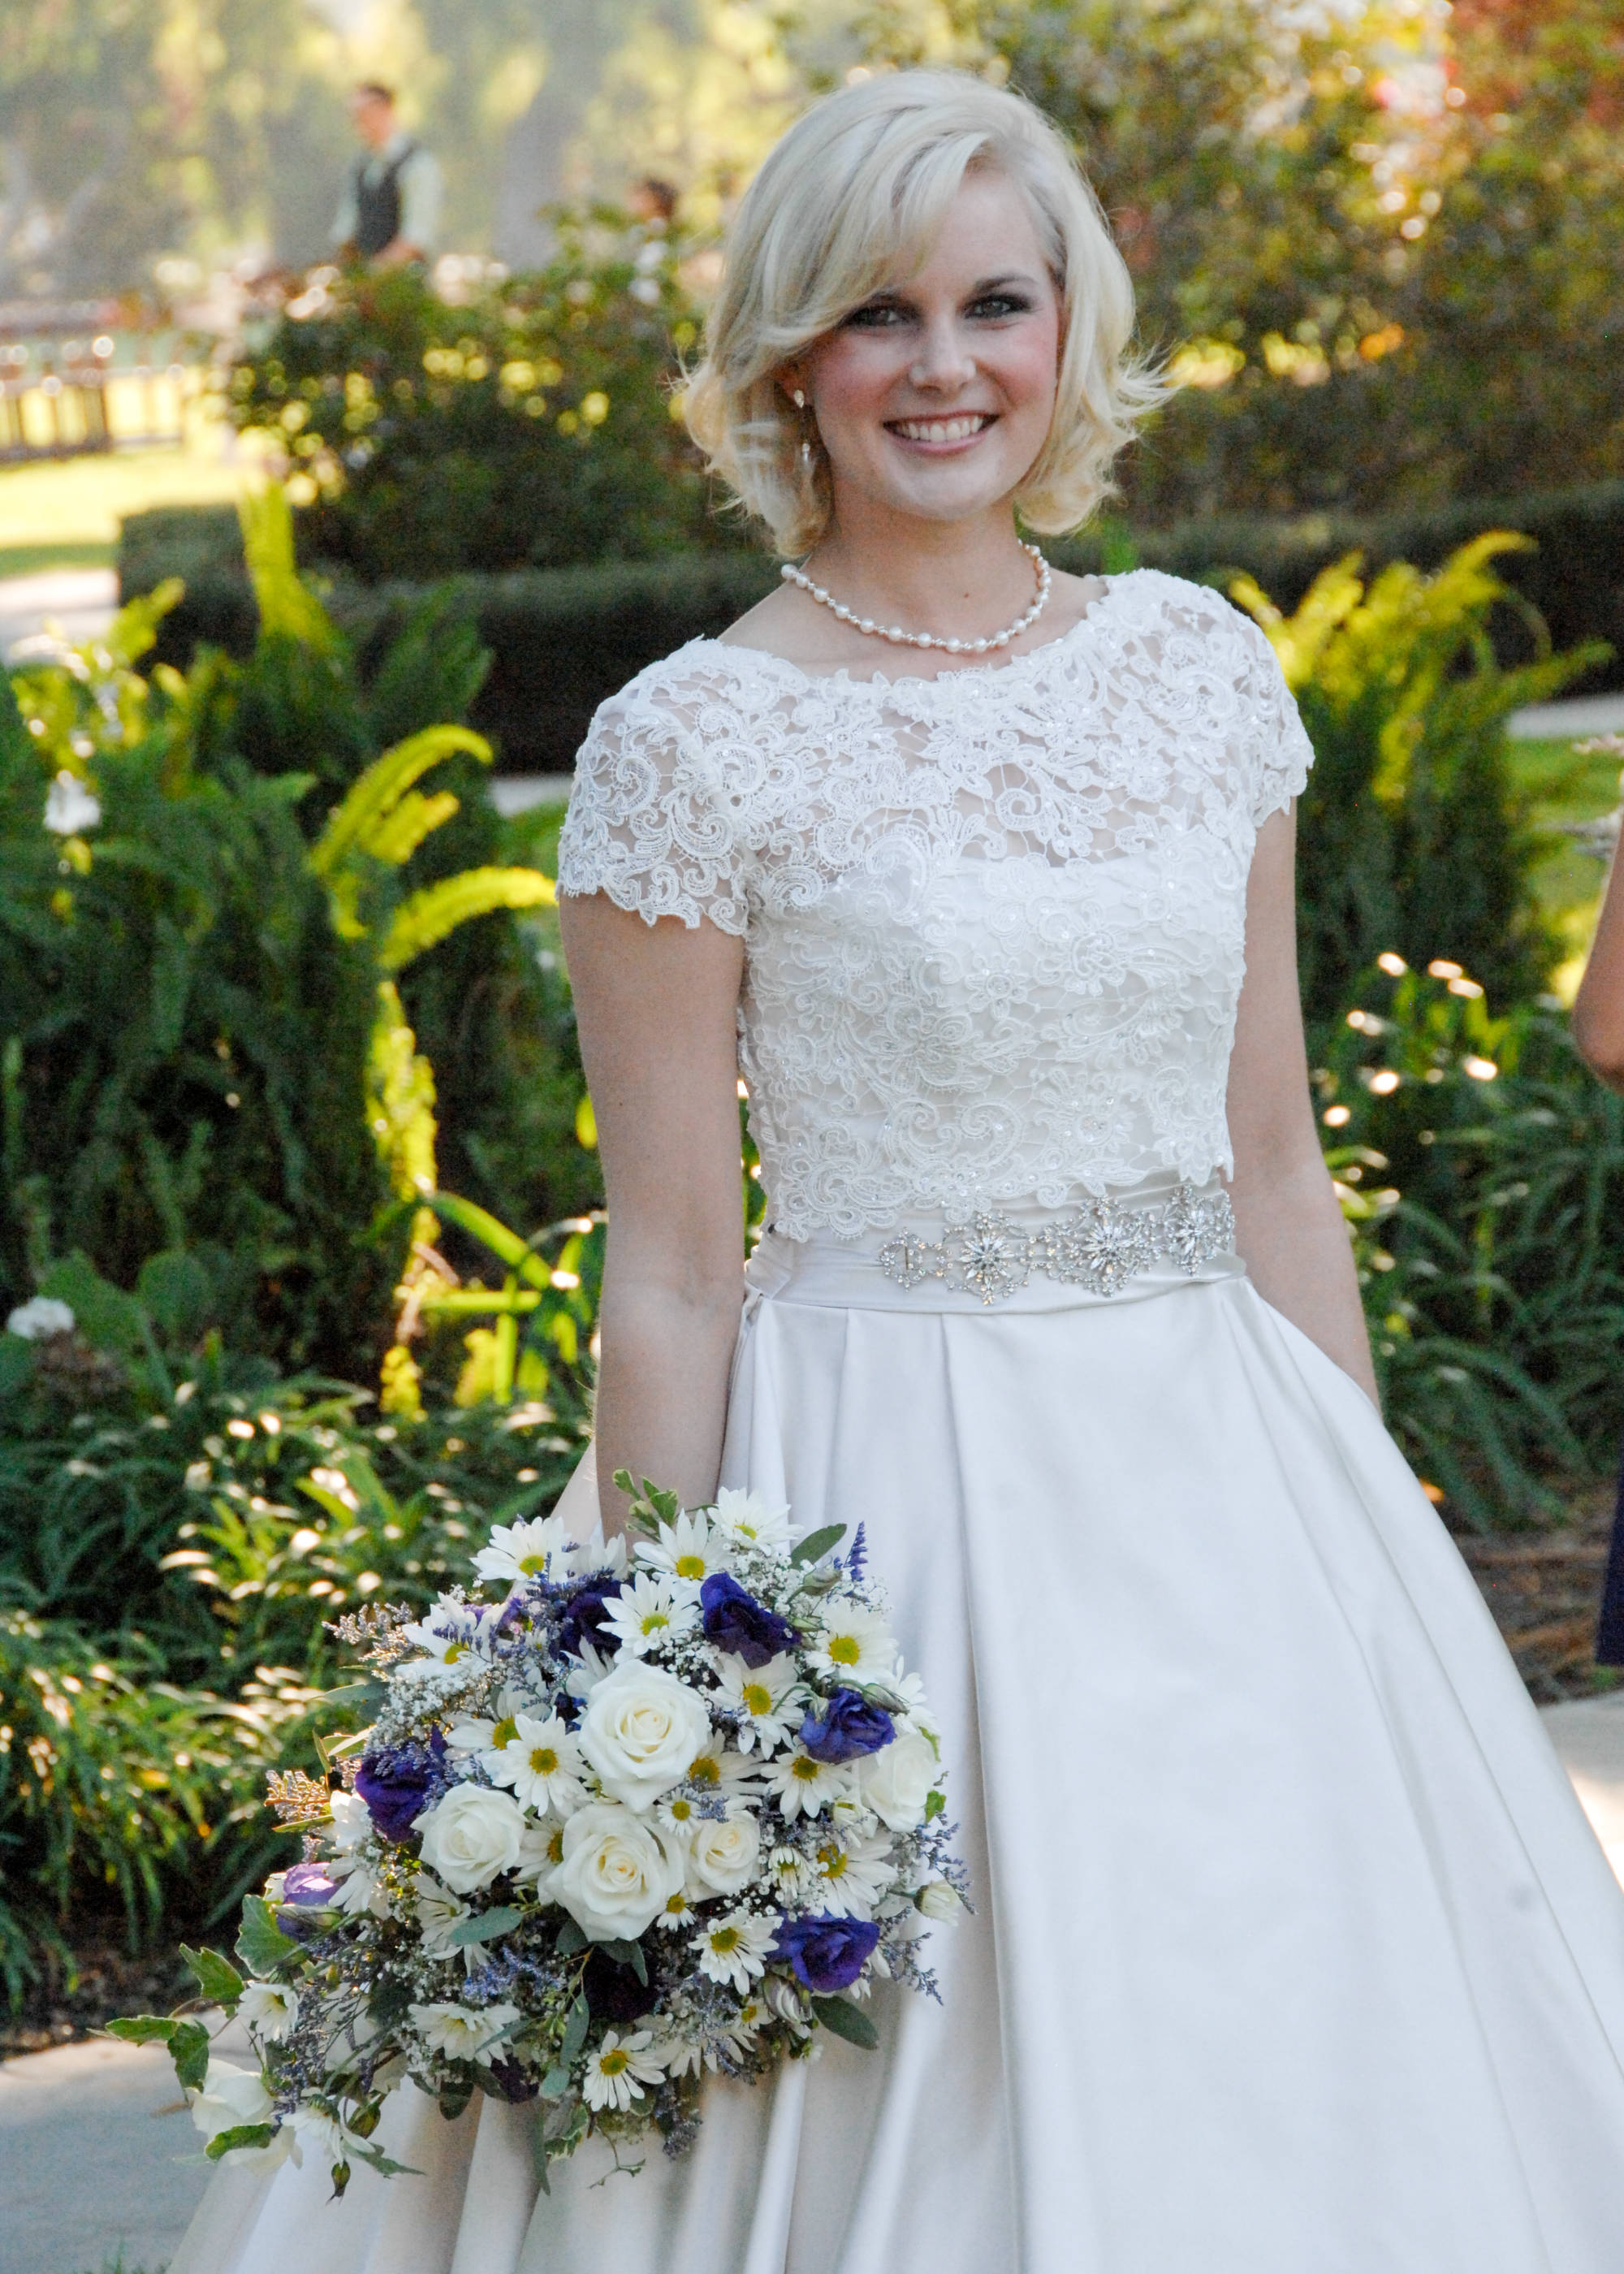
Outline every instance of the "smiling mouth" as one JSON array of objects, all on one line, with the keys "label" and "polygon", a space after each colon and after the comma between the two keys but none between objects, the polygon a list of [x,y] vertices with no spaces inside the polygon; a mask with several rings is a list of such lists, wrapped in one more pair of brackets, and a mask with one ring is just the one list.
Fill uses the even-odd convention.
[{"label": "smiling mouth", "polygon": [[995,422],[996,413],[977,412],[945,417],[886,421],[888,431],[908,441],[930,445],[953,444],[971,440],[988,430]]}]

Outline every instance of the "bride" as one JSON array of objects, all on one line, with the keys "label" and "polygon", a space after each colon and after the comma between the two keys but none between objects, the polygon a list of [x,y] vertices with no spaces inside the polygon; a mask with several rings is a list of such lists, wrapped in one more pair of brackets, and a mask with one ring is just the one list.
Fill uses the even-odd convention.
[{"label": "bride", "polygon": [[[340,2205],[316,2169],[222,2172],[173,2270],[181,2274],[1616,2274],[1624,2263],[1624,1905],[1468,1577],[1380,1421],[1350,1251],[1315,1139],[1294,980],[1293,804],[1312,756],[1267,642],[1214,592],[1152,572],[1082,579],[1052,573],[1017,534],[1082,523],[1156,386],[1130,362],[1131,288],[1097,207],[1047,123],[1016,97],[955,75],[901,72],[833,94],[785,136],[742,203],[688,416],[711,463],[801,569],[721,638],[693,641],[603,706],[583,753],[560,858],[565,934],[609,1188],[598,1471],[629,1467],[705,1502],[721,1480],[788,1502],[801,1525],[864,1522],[905,1649],[942,1712],[975,1911],[934,1938],[944,2000],[881,2007],[879,2054],[837,2044],[766,2090],[712,2079],[696,2150],[620,2178],[590,2145],[538,2195],[525,2111],[484,2099],[454,2126],[402,2091],[381,2137],[421,2178],[357,2176]],[[741,1284],[737,1085],[744,1078],[770,1224]]]}]

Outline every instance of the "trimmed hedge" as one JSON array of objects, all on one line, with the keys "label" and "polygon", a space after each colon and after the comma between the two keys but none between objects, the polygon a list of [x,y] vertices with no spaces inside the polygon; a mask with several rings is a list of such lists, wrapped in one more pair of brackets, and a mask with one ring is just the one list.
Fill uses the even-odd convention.
[{"label": "trimmed hedge", "polygon": [[[1612,643],[1615,658],[1586,682],[1587,689],[1624,685],[1624,481],[1369,519],[1318,515],[1285,520],[1215,519],[1166,531],[1092,531],[1048,546],[1057,565],[1080,572],[1121,568],[1128,550],[1144,565],[1219,585],[1244,568],[1287,611],[1294,607],[1321,568],[1357,548],[1372,568],[1398,558],[1433,569],[1458,546],[1489,528],[1517,529],[1537,540],[1538,551],[1506,557],[1500,571],[1544,618],[1559,649],[1599,636]],[[496,576],[461,576],[446,587],[475,620],[493,664],[472,712],[473,723],[498,744],[504,768],[515,772],[568,772],[596,705],[642,667],[695,637],[714,636],[775,585],[777,566],[763,553],[746,550]],[[159,656],[183,666],[201,640],[246,652],[256,625],[234,514],[212,508],[152,510],[124,522],[119,554],[122,592],[132,598],[173,573],[186,579],[187,597],[164,624]],[[359,648],[364,671],[382,653],[417,587],[335,584],[330,607]],[[1535,638],[1523,615],[1509,606],[1498,612],[1493,637],[1503,663],[1528,660]]]}]

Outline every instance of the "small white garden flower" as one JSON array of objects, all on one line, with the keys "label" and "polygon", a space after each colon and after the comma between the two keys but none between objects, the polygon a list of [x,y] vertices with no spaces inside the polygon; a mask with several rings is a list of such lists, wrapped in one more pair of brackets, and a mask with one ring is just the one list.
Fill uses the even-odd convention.
[{"label": "small white garden flower", "polygon": [[786,1819],[793,1820],[799,1815],[817,1816],[831,1803],[852,1793],[854,1781],[852,1770],[847,1765],[822,1763],[798,1747],[778,1756],[769,1767],[769,1788]]},{"label": "small white garden flower", "polygon": [[455,1666],[479,1646],[481,1620],[478,1608],[442,1600],[424,1619],[401,1628],[402,1638],[426,1653],[425,1660],[407,1663],[393,1669],[393,1675],[411,1676],[445,1666]]},{"label": "small white garden flower", "polygon": [[554,1516],[492,1528],[488,1544],[476,1554],[473,1562],[481,1577],[488,1581],[521,1581],[547,1575],[555,1563],[561,1569],[570,1541],[565,1524]]},{"label": "small white garden flower", "polygon": [[787,1905],[801,1901],[816,1881],[815,1866],[799,1850],[786,1844],[772,1849],[768,1858],[767,1868],[773,1894],[781,1903]]},{"label": "small white garden flower", "polygon": [[335,1792],[330,1802],[332,1822],[328,1840],[336,1851],[327,1866],[338,1887],[334,1898],[335,1907],[351,1915],[366,1909],[379,1918],[389,1916],[389,1898],[362,1849],[372,1836],[372,1816],[363,1802],[352,1792]]},{"label": "small white garden flower", "polygon": [[592,1643],[583,1640],[575,1657],[568,1662],[569,1668],[565,1685],[570,1696],[583,1704],[590,1700],[598,1686],[614,1672],[618,1662],[617,1657],[603,1655]]},{"label": "small white garden flower", "polygon": [[786,1547],[790,1544],[789,1513],[786,1506],[771,1507],[760,1493],[724,1487],[718,1490],[711,1519],[720,1532],[771,1550]]},{"label": "small white garden flower", "polygon": [[738,1908],[706,1923],[694,1937],[700,1971],[712,1980],[730,1985],[742,1994],[763,1973],[777,1929],[775,1921]]},{"label": "small white garden flower", "polygon": [[831,1916],[869,1918],[879,1898],[891,1886],[896,1873],[891,1862],[891,1841],[881,1838],[831,1838],[818,1848],[816,1857],[815,1908]]},{"label": "small white garden flower", "polygon": [[726,2052],[736,2058],[748,2054],[754,2038],[769,2017],[768,2009],[763,2001],[752,1999],[744,2004],[732,2023],[718,2031],[705,2050],[705,2065],[712,2070],[718,2068],[718,2052]]},{"label": "small white garden flower", "polygon": [[800,1684],[794,1661],[788,1654],[780,1654],[756,1669],[734,1654],[718,1653],[714,1660],[718,1679],[718,1699],[741,1714],[735,1739],[741,1752],[748,1753],[758,1748],[763,1758],[770,1755],[796,1731],[805,1713],[807,1693]]},{"label": "small white garden flower", "polygon": [[71,1306],[56,1299],[37,1296],[10,1312],[5,1322],[5,1330],[25,1340],[38,1341],[72,1332],[76,1322]]},{"label": "small white garden flower", "polygon": [[187,2093],[193,2123],[207,2141],[229,2129],[267,2122],[272,2117],[273,2099],[259,2071],[244,2068],[213,2056],[208,2060],[203,2087]]},{"label": "small white garden flower", "polygon": [[604,1627],[614,1636],[622,1651],[636,1657],[693,1628],[697,1619],[696,1597],[686,1597],[668,1580],[638,1573],[608,1605]]},{"label": "small white garden flower", "polygon": [[692,1925],[696,1915],[685,1887],[678,1887],[668,1895],[656,1916],[655,1923],[661,1930],[669,1931]]},{"label": "small white garden flower", "polygon": [[425,1956],[432,1960],[454,1957],[458,1947],[450,1941],[452,1930],[471,1915],[471,1907],[449,1891],[427,1870],[419,1870],[415,1883],[415,1908]]},{"label": "small white garden flower", "polygon": [[292,2162],[302,2168],[304,2150],[308,2147],[329,2165],[349,2161],[351,2155],[365,2147],[365,2142],[348,2129],[340,2120],[323,2110],[309,2105],[296,2108],[289,2120],[293,2135]]},{"label": "small white garden flower", "polygon": [[662,1525],[658,1540],[639,1541],[635,1553],[638,1562],[666,1575],[679,1593],[692,1599],[705,1577],[727,1568],[721,1538],[715,1534],[703,1512],[680,1514],[673,1524]]},{"label": "small white garden flower", "polygon": [[539,1720],[523,1713],[513,1718],[514,1736],[495,1756],[500,1766],[491,1772],[500,1782],[511,1788],[522,1805],[564,1819],[588,1798],[583,1778],[584,1766],[578,1745],[563,1721],[555,1714]]},{"label": "small white garden flower", "polygon": [[566,1569],[572,1577],[607,1570],[613,1577],[623,1578],[630,1567],[625,1537],[619,1534],[605,1542],[600,1523],[585,1542],[571,1544],[566,1554]]},{"label": "small white garden flower", "polygon": [[925,1881],[914,1891],[914,1901],[916,1908],[926,1918],[937,1923],[952,1923],[963,1916],[963,1901],[958,1892],[947,1880],[933,1878]]},{"label": "small white garden flower", "polygon": [[562,1861],[562,1823],[547,1818],[528,1821],[522,1841],[520,1856],[513,1873],[514,1879],[523,1881],[538,1881]]},{"label": "small white garden flower", "polygon": [[688,1781],[705,1791],[729,1801],[745,1796],[756,1797],[762,1788],[765,1772],[764,1765],[726,1748],[718,1733],[711,1732],[711,1743],[693,1758],[687,1773]]},{"label": "small white garden flower", "polygon": [[847,1684],[888,1680],[896,1666],[897,1648],[884,1615],[854,1602],[836,1600],[823,1606],[821,1631],[809,1641],[808,1658],[814,1668]]},{"label": "small white garden flower", "polygon": [[237,2009],[237,2017],[265,2042],[279,2042],[288,2037],[296,2024],[299,2008],[298,1992],[287,1985],[250,1980],[243,1990]]},{"label": "small white garden flower", "polygon": [[492,2059],[509,2025],[519,2019],[519,2009],[512,2004],[502,2003],[475,2010],[449,2000],[410,2007],[410,2016],[429,2049],[452,2059],[471,2059],[486,2064]]},{"label": "small white garden flower", "polygon": [[583,2087],[583,2098],[595,2112],[608,2109],[628,2111],[635,2097],[641,2097],[643,2085],[659,2083],[663,2073],[658,2062],[650,2058],[651,2032],[643,2029],[622,2035],[611,2029],[595,2052],[589,2056]]},{"label": "small white garden flower", "polygon": [[74,836],[98,825],[102,815],[99,801],[81,779],[65,769],[58,772],[50,786],[44,810],[43,825],[49,832],[64,837]]}]

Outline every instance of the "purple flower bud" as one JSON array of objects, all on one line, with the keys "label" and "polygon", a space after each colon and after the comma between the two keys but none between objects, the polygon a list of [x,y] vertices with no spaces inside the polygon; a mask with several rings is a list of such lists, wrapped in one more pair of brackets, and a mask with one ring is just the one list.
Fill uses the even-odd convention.
[{"label": "purple flower bud", "polygon": [[559,1647],[567,1655],[578,1656],[585,1642],[607,1653],[618,1646],[613,1632],[604,1635],[610,1604],[621,1592],[621,1583],[614,1578],[595,1579],[575,1595],[563,1616],[559,1631]]},{"label": "purple flower bud", "polygon": [[880,1929],[875,1922],[824,1915],[782,1920],[771,1951],[772,1958],[788,1962],[796,1979],[810,1992],[827,1995],[850,1988],[858,1979],[878,1942]]},{"label": "purple flower bud", "polygon": [[700,1591],[705,1636],[718,1647],[738,1656],[749,1667],[756,1669],[793,1645],[797,1632],[785,1619],[757,1600],[727,1573],[713,1573],[703,1579]]},{"label": "purple flower bud", "polygon": [[310,1917],[311,1912],[332,1906],[339,1891],[339,1883],[333,1878],[327,1866],[320,1862],[297,1862],[284,1873],[282,1900],[275,1916],[282,1932],[297,1936],[320,1931],[318,1924]]},{"label": "purple flower bud", "polygon": [[800,1745],[812,1758],[826,1764],[838,1765],[876,1752],[892,1742],[896,1732],[890,1713],[867,1702],[858,1691],[842,1686],[823,1701],[821,1713],[808,1709],[799,1732]]}]

